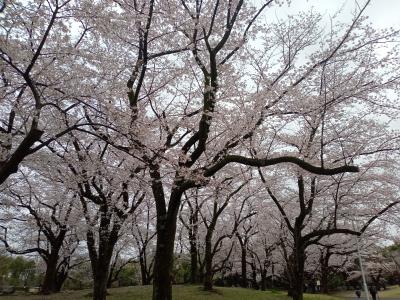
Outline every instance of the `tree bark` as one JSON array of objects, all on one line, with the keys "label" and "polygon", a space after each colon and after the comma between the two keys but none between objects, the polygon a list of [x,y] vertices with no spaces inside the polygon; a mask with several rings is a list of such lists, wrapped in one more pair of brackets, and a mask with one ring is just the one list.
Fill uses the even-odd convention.
[{"label": "tree bark", "polygon": [[[108,241],[110,244],[111,249],[107,249],[105,252],[101,245],[99,248],[99,255],[96,261],[92,262],[93,280],[94,280],[93,285],[93,300],[105,300],[107,293],[107,287],[112,251],[114,245],[111,245],[111,242]],[[100,244],[102,243],[100,240]]]},{"label": "tree bark", "polygon": [[328,292],[328,278],[329,272],[327,269],[326,272],[322,272],[321,275],[321,292],[325,294],[329,293]]},{"label": "tree bark", "polygon": [[247,263],[246,258],[247,256],[246,245],[243,245],[241,251],[241,287],[246,288],[247,286]]},{"label": "tree bark", "polygon": [[93,300],[106,300],[107,291],[108,271],[109,270],[104,270],[98,269],[93,275],[94,282],[93,283]]},{"label": "tree bark", "polygon": [[59,271],[57,275],[56,286],[56,291],[59,292],[60,292],[63,285],[68,276],[68,270],[64,270],[66,271]]},{"label": "tree bark", "polygon": [[290,258],[290,268],[289,273],[290,285],[290,289],[291,296],[293,300],[303,300],[304,275],[305,252],[302,245],[295,246],[293,252]]},{"label": "tree bark", "polygon": [[191,240],[190,243],[190,247],[191,265],[191,274],[190,281],[193,285],[194,284],[198,282],[198,271],[197,252],[197,242]]},{"label": "tree bark", "polygon": [[190,281],[193,285],[194,284],[198,282],[198,256],[197,258],[198,251],[197,246],[198,218],[198,210],[196,210],[190,217],[190,224],[191,228],[189,231],[190,250],[191,264],[191,274]]},{"label": "tree bark", "polygon": [[172,300],[172,276],[174,243],[176,228],[176,222],[166,222],[157,217],[158,228],[157,241],[156,253],[155,255],[153,289],[153,300]]},{"label": "tree bark", "polygon": [[328,248],[328,251],[327,249],[325,254],[324,252],[326,251],[322,251],[320,260],[321,274],[321,292],[326,294],[328,293],[328,289],[329,269],[329,261],[331,254]]},{"label": "tree bark", "polygon": [[17,172],[20,164],[26,156],[30,154],[31,147],[35,144],[35,142],[39,141],[44,132],[36,128],[31,128],[31,129],[24,138],[20,144],[16,149],[9,159],[4,162],[1,162],[0,167],[0,184],[4,183],[7,178],[12,174]]},{"label": "tree bark", "polygon": [[142,285],[148,285],[151,283],[151,279],[147,271],[147,263],[146,265],[145,255],[147,254],[141,253],[139,259],[140,267],[141,271],[141,275]]},{"label": "tree bark", "polygon": [[257,281],[257,271],[256,266],[254,260],[251,264],[252,276],[252,288],[257,289],[259,288]]},{"label": "tree bark", "polygon": [[41,293],[46,295],[54,293],[61,291],[60,290],[57,285],[57,272],[58,250],[56,250],[51,253],[47,261],[46,262],[46,270],[44,278],[42,285]]},{"label": "tree bark", "polygon": [[120,226],[121,225],[115,224],[110,231],[110,217],[107,213],[107,207],[100,207],[103,213],[101,217],[99,233],[98,250],[96,250],[96,245],[93,233],[90,229],[87,233],[87,242],[93,277],[93,300],[105,300],[107,293],[107,285],[109,274],[111,260],[115,244],[117,243]]},{"label": "tree bark", "polygon": [[204,285],[203,283],[204,290],[208,291],[212,290],[213,286],[213,279],[212,262],[213,258],[212,249],[212,245],[211,241],[212,237],[212,230],[209,226],[206,236],[205,254],[204,259],[205,270],[204,279]]},{"label": "tree bark", "polygon": [[[163,189],[160,179],[160,175],[156,167],[151,170],[153,180],[152,185],[153,194],[156,200],[157,216],[157,243],[156,250],[153,273],[153,300],[172,300],[172,273],[174,257],[174,244],[176,231],[177,217],[184,188],[178,188],[172,190],[168,207],[168,213],[167,213]],[[179,182],[174,184],[179,187]]]},{"label": "tree bark", "polygon": [[261,273],[261,290],[264,291],[266,290],[266,271],[263,270]]}]

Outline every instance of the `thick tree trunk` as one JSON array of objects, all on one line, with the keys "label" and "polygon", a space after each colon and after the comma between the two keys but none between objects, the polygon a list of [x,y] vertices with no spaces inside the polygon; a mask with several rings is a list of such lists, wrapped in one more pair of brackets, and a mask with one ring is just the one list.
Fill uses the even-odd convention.
[{"label": "thick tree trunk", "polygon": [[[110,265],[114,247],[117,241],[120,226],[114,225],[113,229],[109,231],[109,223],[110,219],[104,218],[101,222],[99,234],[98,250],[96,250],[96,245],[93,233],[90,229],[87,233],[87,242],[93,277],[93,300],[105,300],[107,293],[107,285],[109,277]],[[107,217],[106,214],[102,215]],[[110,232],[108,235],[107,232]]]},{"label": "thick tree trunk", "polygon": [[42,285],[41,293],[46,295],[49,294],[54,293],[59,291],[58,287],[57,286],[57,267],[58,255],[58,251],[55,251],[57,254],[52,253],[47,261],[46,268],[46,270],[44,278]]},{"label": "thick tree trunk", "polygon": [[172,300],[172,272],[173,264],[174,244],[176,228],[176,219],[171,221],[166,222],[158,217],[157,220],[158,224],[157,245],[156,250],[154,267],[153,276],[154,276],[153,283],[153,300]]},{"label": "thick tree trunk", "polygon": [[[115,244],[108,240],[106,241],[100,241],[99,250],[99,254],[98,258],[94,263],[94,267],[92,264],[93,276],[93,300],[105,300],[107,293],[107,285],[109,277],[109,272],[112,254],[114,246]],[[103,247],[106,242],[110,243],[105,247]]]},{"label": "thick tree trunk", "polygon": [[290,293],[293,300],[303,300],[304,275],[304,271],[305,255],[303,247],[300,244],[297,248],[296,245],[294,251],[291,256],[291,264],[289,272],[290,282]]},{"label": "thick tree trunk", "polygon": [[[153,181],[152,186],[154,196],[156,200],[157,216],[157,242],[153,273],[153,300],[172,300],[172,273],[174,257],[174,246],[176,230],[177,218],[178,213],[183,190],[179,189],[173,190],[171,193],[168,209],[168,214],[165,208],[164,196],[162,186],[159,180],[161,178],[157,170],[153,170],[153,176],[158,179],[157,181]],[[177,187],[180,184],[176,183]]]},{"label": "thick tree trunk", "polygon": [[[109,277],[109,270],[111,259],[111,255],[108,253],[100,253],[98,260],[95,262],[95,266],[92,266],[93,274],[93,300],[105,300],[107,293],[107,285]],[[114,246],[109,246],[112,247]],[[112,254],[112,249],[111,252]]]},{"label": "thick tree trunk", "polygon": [[103,270],[99,269],[94,275],[93,292],[93,300],[106,300],[107,291],[108,271],[109,270]]}]

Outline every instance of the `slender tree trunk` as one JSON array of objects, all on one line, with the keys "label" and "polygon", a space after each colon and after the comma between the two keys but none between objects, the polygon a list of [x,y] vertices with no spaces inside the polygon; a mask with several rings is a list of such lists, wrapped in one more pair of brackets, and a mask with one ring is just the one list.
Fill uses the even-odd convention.
[{"label": "slender tree trunk", "polygon": [[141,275],[142,285],[149,285],[150,283],[150,277],[147,271],[147,267],[145,257],[146,254],[142,253],[141,252],[139,259],[140,267],[141,271]]},{"label": "slender tree trunk", "polygon": [[192,242],[191,240],[190,244],[190,248],[191,264],[191,274],[190,281],[193,285],[194,284],[198,282],[198,272],[197,253],[197,245],[196,241]]},{"label": "slender tree trunk", "polygon": [[198,220],[197,215],[193,215],[191,224],[192,228],[189,233],[190,247],[191,267],[191,274],[190,281],[193,285],[194,284],[198,282],[198,263],[197,250],[198,252],[197,245],[197,233],[198,227],[197,222]]},{"label": "slender tree trunk", "polygon": [[328,293],[328,288],[329,268],[329,261],[331,254],[328,249],[326,253],[322,252],[320,260],[321,274],[321,292],[324,293]]},{"label": "slender tree trunk", "polygon": [[57,292],[60,292],[64,283],[68,276],[68,273],[69,271],[67,266],[66,269],[62,270],[58,270],[57,274],[56,285]]},{"label": "slender tree trunk", "polygon": [[204,282],[205,275],[204,268],[205,270],[204,260],[203,263],[199,264],[198,275],[198,282]]},{"label": "slender tree trunk", "polygon": [[322,272],[321,275],[321,292],[327,294],[328,292],[328,277],[329,273],[327,269],[326,272]]},{"label": "slender tree trunk", "polygon": [[257,281],[257,272],[255,263],[254,260],[251,264],[252,274],[251,272],[252,276],[252,286],[254,289],[258,289],[259,287]]},{"label": "slender tree trunk", "polygon": [[246,288],[247,286],[247,265],[246,258],[247,256],[246,245],[243,245],[241,251],[241,287]]},{"label": "slender tree trunk", "polygon": [[113,283],[114,282],[110,276],[111,275],[109,275],[106,286],[107,289],[111,288]]},{"label": "slender tree trunk", "polygon": [[261,275],[261,290],[264,291],[266,290],[266,270],[262,270]]},{"label": "slender tree trunk", "polygon": [[212,246],[211,242],[212,234],[210,229],[209,227],[206,237],[205,253],[204,262],[205,267],[204,282],[203,287],[204,285],[204,290],[208,291],[212,290],[213,286],[213,281],[212,262],[213,258],[212,251]]}]

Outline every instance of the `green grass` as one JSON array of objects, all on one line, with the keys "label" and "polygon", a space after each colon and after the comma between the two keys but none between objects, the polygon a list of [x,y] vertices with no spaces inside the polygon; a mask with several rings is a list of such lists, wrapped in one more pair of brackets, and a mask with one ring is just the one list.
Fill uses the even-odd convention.
[{"label": "green grass", "polygon": [[[173,287],[173,298],[180,300],[258,300],[288,300],[292,298],[287,297],[285,292],[279,291],[258,291],[249,289],[235,288],[217,288],[212,292],[205,292],[198,286],[188,286],[178,285]],[[137,286],[135,287],[126,287],[109,289],[109,293],[108,300],[147,300],[151,299],[152,290],[151,286]],[[55,295],[46,296],[32,295],[17,295],[0,297],[0,300],[91,300],[88,296],[91,292],[90,290],[84,290],[80,291],[65,291]],[[333,296],[314,295],[306,294],[304,298],[306,300],[337,300],[341,298],[331,297]]]},{"label": "green grass", "polygon": [[394,287],[389,287],[387,290],[380,292],[379,291],[379,295],[385,298],[400,298],[400,287],[398,286],[392,286]]},{"label": "green grass", "polygon": [[[400,287],[398,286],[390,286],[385,290],[378,292],[378,296],[382,299],[391,298],[399,298],[400,300]],[[341,292],[333,294],[334,296],[339,297],[354,297],[355,295],[355,291],[345,291]]]}]

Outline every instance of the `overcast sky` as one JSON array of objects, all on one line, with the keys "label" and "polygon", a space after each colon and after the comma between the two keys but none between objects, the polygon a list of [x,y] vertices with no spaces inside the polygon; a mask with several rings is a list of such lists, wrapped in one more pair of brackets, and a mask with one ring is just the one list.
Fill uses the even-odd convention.
[{"label": "overcast sky", "polygon": [[[351,19],[351,14],[358,3],[361,7],[367,0],[357,0],[359,1],[351,0],[292,0],[289,10],[283,7],[276,9],[281,12],[285,10],[289,13],[292,14],[298,11],[312,8],[326,16],[332,15],[343,5],[343,12],[342,14],[344,21],[346,18]],[[364,13],[370,17],[370,21],[378,27],[391,27],[400,28],[400,0],[372,0],[369,6]]]},{"label": "overcast sky", "polygon": [[[367,0],[291,0],[291,4],[290,7],[284,6],[275,8],[275,15],[284,19],[289,14],[296,14],[297,12],[312,9],[320,13],[328,20],[330,16],[334,15],[341,7],[343,8],[340,14],[340,20],[350,22],[354,15],[354,11],[357,5],[362,6],[366,3]],[[400,30],[400,0],[371,0],[371,2],[364,13],[368,17],[374,28],[384,28],[391,27]],[[392,121],[390,126],[397,129],[400,129],[400,118]]]}]

